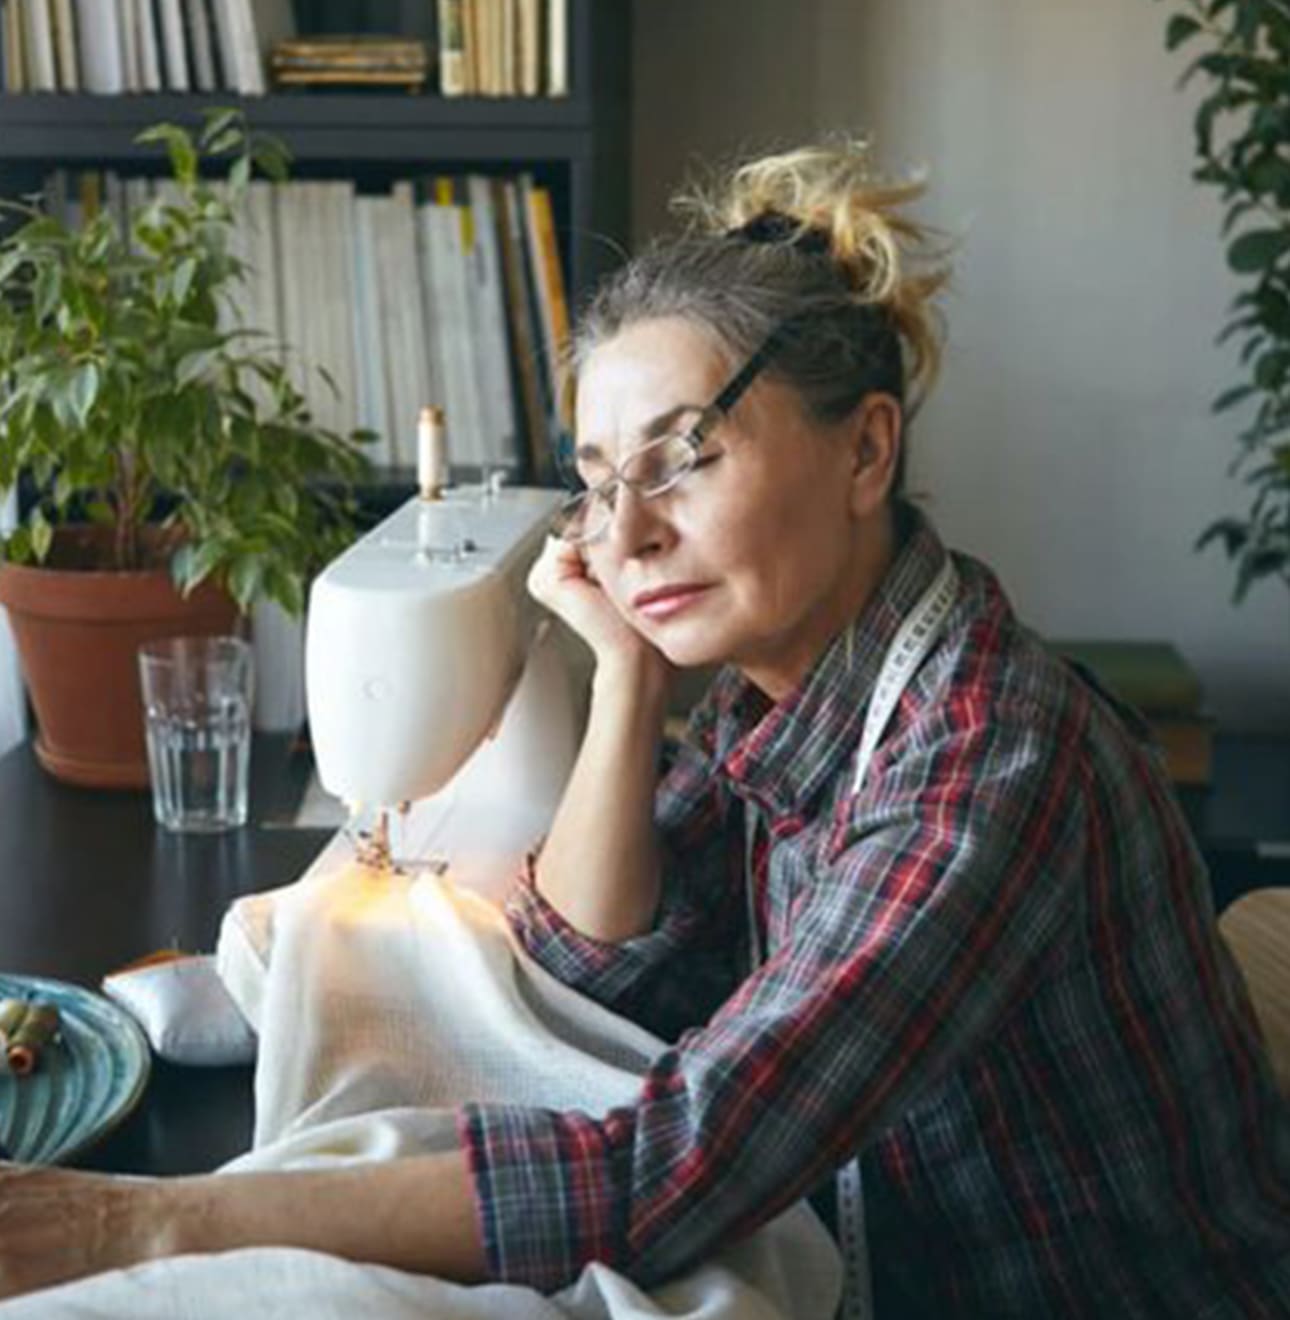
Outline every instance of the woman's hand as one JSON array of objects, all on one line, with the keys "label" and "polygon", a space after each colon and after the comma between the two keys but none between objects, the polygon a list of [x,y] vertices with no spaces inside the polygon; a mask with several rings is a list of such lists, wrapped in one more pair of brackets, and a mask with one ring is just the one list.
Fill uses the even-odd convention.
[{"label": "woman's hand", "polygon": [[168,1217],[160,1203],[164,1184],[153,1180],[122,1178],[0,1162],[0,1300],[145,1260],[162,1253],[161,1239]]},{"label": "woman's hand", "polygon": [[670,664],[658,649],[626,621],[595,577],[578,547],[552,535],[531,570],[527,581],[530,594],[570,626],[592,649],[599,667],[626,665],[639,672],[641,666],[652,672],[665,684],[672,671]]}]

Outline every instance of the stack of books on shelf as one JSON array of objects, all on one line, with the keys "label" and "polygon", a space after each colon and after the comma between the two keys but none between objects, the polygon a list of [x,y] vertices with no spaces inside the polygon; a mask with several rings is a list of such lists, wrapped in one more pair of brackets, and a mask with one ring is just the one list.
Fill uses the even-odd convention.
[{"label": "stack of books on shelf", "polygon": [[295,33],[291,0],[0,0],[0,36],[3,42],[0,89],[6,92],[85,92],[107,94],[150,92],[229,91],[250,96],[267,92],[266,58],[274,43]]},{"label": "stack of books on shelf", "polygon": [[1143,715],[1162,754],[1169,777],[1179,786],[1207,786],[1212,776],[1213,719],[1204,711],[1202,683],[1173,644],[1162,641],[1063,641],[1051,643],[1057,652],[1091,671],[1101,684],[1121,700],[1137,709]]},{"label": "stack of books on shelf", "polygon": [[440,89],[443,96],[562,97],[569,92],[568,21],[568,0],[437,0],[439,47]]},{"label": "stack of books on shelf", "polygon": [[[472,174],[395,182],[386,194],[359,193],[348,179],[251,184],[235,236],[235,253],[248,268],[237,306],[226,309],[226,325],[262,332],[287,346],[287,362],[318,423],[339,432],[368,428],[381,438],[368,452],[376,464],[414,467],[416,424],[421,407],[435,403],[447,411],[449,461],[456,466],[505,469],[534,479],[549,479],[560,412],[559,371],[569,335],[568,304],[550,192],[526,173],[506,178]],[[46,182],[46,206],[74,226],[102,207],[119,219],[173,185],[106,174],[55,172]]]}]

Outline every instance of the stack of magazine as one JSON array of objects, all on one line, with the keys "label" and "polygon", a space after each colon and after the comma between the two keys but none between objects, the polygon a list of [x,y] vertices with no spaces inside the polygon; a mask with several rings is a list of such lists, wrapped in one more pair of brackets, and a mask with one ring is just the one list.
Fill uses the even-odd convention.
[{"label": "stack of magazine", "polygon": [[[500,468],[539,479],[552,474],[552,439],[559,427],[561,365],[568,338],[568,306],[551,192],[526,173],[512,176],[452,175],[395,182],[386,193],[360,193],[348,179],[251,184],[235,236],[236,253],[249,268],[235,306],[226,309],[226,324],[266,333],[286,346],[286,360],[319,423],[341,432],[366,427],[381,437],[370,456],[384,466],[414,466],[416,424],[421,407],[437,404],[447,413],[449,461],[457,466]],[[56,172],[46,182],[46,206],[74,225],[104,207],[123,218],[172,185],[110,174]]]}]

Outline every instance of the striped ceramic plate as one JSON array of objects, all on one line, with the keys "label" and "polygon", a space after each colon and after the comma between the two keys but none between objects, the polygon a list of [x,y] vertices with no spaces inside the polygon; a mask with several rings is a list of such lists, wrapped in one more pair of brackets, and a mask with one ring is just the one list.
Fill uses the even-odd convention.
[{"label": "striped ceramic plate", "polygon": [[141,1099],[149,1075],[150,1055],[147,1042],[136,1022],[104,997],[66,982],[0,973],[0,998],[35,999],[57,1005],[61,1022],[60,1038],[43,1049],[37,1069],[25,1077],[13,1076],[0,1061],[0,1145],[14,1161],[42,1164],[62,1163],[92,1145],[120,1122]]}]

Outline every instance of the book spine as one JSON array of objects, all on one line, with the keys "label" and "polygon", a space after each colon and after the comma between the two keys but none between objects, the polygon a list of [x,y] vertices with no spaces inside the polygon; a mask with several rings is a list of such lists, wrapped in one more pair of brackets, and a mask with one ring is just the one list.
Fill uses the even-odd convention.
[{"label": "book spine", "polygon": [[263,96],[267,91],[256,28],[256,19],[251,7],[251,0],[230,0],[234,36],[236,65],[238,72],[237,88],[245,95]]},{"label": "book spine", "polygon": [[3,33],[3,67],[4,91],[11,93],[23,93],[26,88],[22,54],[20,0],[4,0],[0,7],[0,29]]},{"label": "book spine", "polygon": [[359,195],[355,201],[354,264],[355,312],[354,319],[355,349],[358,368],[359,424],[377,434],[380,440],[367,451],[375,464],[388,465],[393,461],[384,369],[384,356],[381,338],[380,304],[375,231],[383,198]]},{"label": "book spine", "polygon": [[568,37],[568,0],[548,0],[547,21],[547,95],[554,97],[568,96],[570,89]]},{"label": "book spine", "polygon": [[57,91],[58,86],[49,0],[23,0],[23,29],[28,91]]},{"label": "book spine", "polygon": [[130,93],[141,91],[141,74],[135,17],[136,0],[114,0],[122,53],[123,91]]},{"label": "book spine", "polygon": [[162,88],[160,46],[153,7],[153,0],[134,0],[141,85],[145,92],[159,92]]},{"label": "book spine", "polygon": [[530,479],[535,479],[547,469],[546,410],[534,338],[531,298],[526,277],[522,227],[515,183],[511,179],[493,182],[495,204],[499,219],[499,239],[506,296],[512,358],[519,383],[525,426],[525,435]]},{"label": "book spine", "polygon": [[165,71],[165,84],[169,90],[188,92],[191,86],[184,37],[184,23],[180,0],[160,0],[160,21]]},{"label": "book spine", "polygon": [[542,186],[528,191],[529,217],[536,249],[549,336],[549,357],[554,413],[565,426],[571,426],[571,419],[563,415],[561,404],[563,379],[570,338],[570,317],[561,260],[558,247],[553,205],[550,191]]},{"label": "book spine", "polygon": [[441,95],[448,97],[464,96],[467,92],[464,29],[463,0],[438,0],[439,87]]},{"label": "book spine", "polygon": [[222,89],[239,92],[243,90],[239,74],[236,20],[234,10],[235,0],[209,0],[216,38],[216,45],[221,73],[220,82]]},{"label": "book spine", "polygon": [[535,97],[541,94],[542,40],[540,0],[518,0],[518,40],[519,92],[526,97]]},{"label": "book spine", "polygon": [[66,92],[78,92],[80,88],[77,48],[77,35],[72,0],[52,0],[51,14],[53,21],[59,89]]},{"label": "book spine", "polygon": [[77,0],[77,16],[79,27],[82,81],[86,91],[98,94],[119,94],[124,88],[124,82],[118,14],[115,4],[105,4],[100,0]]},{"label": "book spine", "polygon": [[197,90],[207,92],[217,90],[217,80],[211,38],[210,16],[207,7],[207,0],[183,0],[184,14],[192,66],[192,80]]},{"label": "book spine", "polygon": [[479,388],[488,412],[489,458],[516,467],[521,461],[517,423],[515,389],[508,339],[504,288],[499,246],[498,222],[492,190],[485,176],[471,175],[466,183],[474,220],[473,269],[475,284],[472,302],[479,315],[479,351],[477,363],[480,373]]}]

